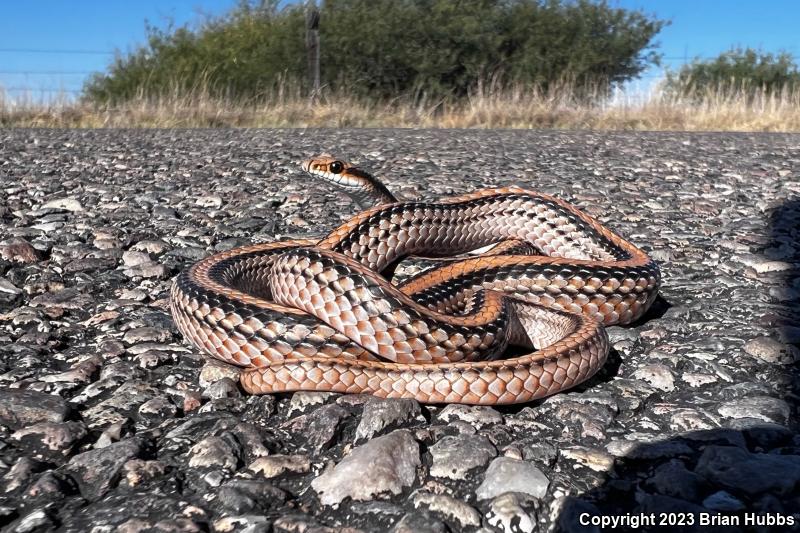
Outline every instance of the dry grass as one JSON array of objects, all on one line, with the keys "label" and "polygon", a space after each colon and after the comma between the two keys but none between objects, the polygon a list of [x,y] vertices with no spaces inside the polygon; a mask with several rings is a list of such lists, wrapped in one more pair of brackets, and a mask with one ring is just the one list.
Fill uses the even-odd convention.
[{"label": "dry grass", "polygon": [[553,129],[722,131],[800,131],[800,91],[767,94],[763,92],[748,96],[741,92],[711,91],[698,101],[667,96],[659,90],[636,99],[599,103],[587,103],[566,86],[545,93],[529,88],[494,90],[480,88],[462,102],[401,98],[391,102],[377,102],[345,95],[326,95],[314,103],[296,93],[290,94],[283,92],[256,102],[243,103],[209,97],[203,93],[188,96],[177,94],[155,98],[140,97],[120,106],[91,105],[60,98],[48,101],[37,101],[31,98],[12,101],[0,94],[0,127],[53,127],[76,128],[149,127],[167,128],[182,127],[417,127],[440,128],[530,128]]}]

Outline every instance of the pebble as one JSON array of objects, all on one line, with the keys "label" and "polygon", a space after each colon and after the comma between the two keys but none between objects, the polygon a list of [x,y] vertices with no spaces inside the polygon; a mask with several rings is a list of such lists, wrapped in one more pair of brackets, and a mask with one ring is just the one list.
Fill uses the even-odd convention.
[{"label": "pebble", "polygon": [[423,513],[417,512],[407,514],[400,519],[390,532],[394,533],[446,533],[450,530],[444,523],[434,518],[428,513]]},{"label": "pebble", "polygon": [[63,398],[45,393],[21,389],[0,389],[0,422],[13,427],[21,427],[43,422],[63,422],[72,410]]},{"label": "pebble", "polygon": [[23,264],[32,264],[38,262],[40,258],[39,252],[27,241],[23,239],[13,239],[10,241],[5,241],[0,246],[0,259]]},{"label": "pebble", "polygon": [[788,403],[783,400],[767,396],[754,396],[726,402],[718,408],[718,413],[724,417],[736,419],[739,418],[757,418],[768,422],[772,422],[785,425],[788,422],[791,415],[791,408]]},{"label": "pebble", "polygon": [[125,462],[123,466],[123,473],[128,486],[133,487],[149,482],[162,476],[169,470],[169,466],[164,462],[156,460],[147,460],[133,459]]},{"label": "pebble", "polygon": [[214,360],[207,360],[199,374],[199,385],[205,389],[212,384],[225,378],[238,382],[241,372],[241,368],[226,364],[220,361]]},{"label": "pebble", "polygon": [[85,210],[78,199],[72,198],[57,198],[49,201],[43,204],[41,208],[44,209],[61,209],[72,212],[79,212]]},{"label": "pebble", "polygon": [[769,337],[760,337],[749,340],[744,346],[745,352],[758,359],[768,363],[788,365],[800,360],[800,350],[790,345],[784,344],[776,340]]},{"label": "pebble", "polygon": [[367,440],[389,428],[404,426],[413,421],[424,422],[419,404],[416,400],[406,399],[383,399],[371,397],[366,401],[360,421],[356,429],[355,438],[356,442]]},{"label": "pebble", "polygon": [[433,514],[437,516],[441,516],[445,522],[450,522],[458,525],[461,530],[467,527],[478,527],[481,523],[481,517],[477,510],[465,503],[452,497],[442,494],[435,494],[422,490],[418,490],[411,497],[413,504],[416,509],[426,509]]},{"label": "pebble", "polygon": [[479,500],[490,499],[507,492],[518,492],[530,495],[537,498],[543,498],[547,491],[550,482],[547,476],[537,467],[531,463],[504,457],[498,457],[491,462],[487,470],[483,481],[476,490],[476,495]]},{"label": "pebble", "polygon": [[70,460],[64,467],[64,471],[77,481],[82,496],[91,501],[98,500],[116,486],[127,461],[137,458],[149,444],[138,438],[132,438],[111,444],[103,448],[87,451],[74,456]]},{"label": "pebble", "polygon": [[497,451],[488,438],[482,435],[461,435],[457,436],[446,436],[442,438],[429,448],[432,460],[430,476],[459,480],[464,479],[471,470],[484,466],[497,455]]},{"label": "pebble", "polygon": [[534,533],[536,526],[536,520],[520,504],[520,499],[518,494],[512,493],[505,493],[493,499],[486,515],[486,520],[488,524],[505,533]]},{"label": "pebble", "polygon": [[610,472],[614,464],[614,456],[601,450],[587,447],[577,446],[567,448],[561,448],[560,453],[562,457],[575,461],[579,464],[587,467],[593,470],[601,472]]},{"label": "pebble", "polygon": [[203,391],[202,396],[203,398],[212,399],[231,398],[240,397],[241,393],[238,387],[237,382],[229,377],[224,377],[208,385]]},{"label": "pebble", "polygon": [[210,436],[203,439],[192,447],[190,452],[191,456],[188,463],[190,467],[206,467],[219,468],[230,471],[235,471],[240,461],[242,452],[240,443],[233,434],[226,432],[219,436]]},{"label": "pebble", "polygon": [[42,422],[30,425],[13,432],[11,436],[12,440],[20,441],[24,444],[28,440],[35,448],[37,444],[44,445],[47,450],[57,452],[63,455],[68,455],[74,445],[88,434],[86,426],[81,422]]},{"label": "pebble", "polygon": [[339,396],[333,393],[321,392],[299,391],[292,395],[288,410],[288,414],[291,415],[297,412],[304,412],[310,407],[323,404],[331,398]]},{"label": "pebble", "polygon": [[438,413],[437,418],[444,422],[450,422],[455,420],[459,420],[470,424],[478,428],[503,423],[503,416],[496,410],[490,407],[473,406],[457,404],[449,404]]},{"label": "pebble", "polygon": [[633,377],[644,381],[661,391],[668,392],[675,390],[674,375],[668,367],[662,364],[649,364],[638,369],[634,372]]},{"label": "pebble", "polygon": [[336,404],[324,405],[309,413],[294,418],[285,423],[284,427],[288,428],[295,432],[301,432],[304,436],[304,447],[317,452],[329,448],[334,444],[339,431],[340,425],[343,421],[351,416],[349,411]]},{"label": "pebble", "polygon": [[416,469],[421,464],[418,445],[408,430],[400,429],[356,447],[333,468],[326,471],[312,481],[311,486],[318,494],[323,505],[336,505],[348,497],[356,501],[370,500],[383,493],[398,494],[405,488],[412,485],[416,478]]},{"label": "pebble", "polygon": [[285,473],[306,473],[310,471],[311,465],[309,457],[302,455],[274,455],[266,457],[260,457],[248,466],[248,469],[263,476],[268,479],[280,476]]}]

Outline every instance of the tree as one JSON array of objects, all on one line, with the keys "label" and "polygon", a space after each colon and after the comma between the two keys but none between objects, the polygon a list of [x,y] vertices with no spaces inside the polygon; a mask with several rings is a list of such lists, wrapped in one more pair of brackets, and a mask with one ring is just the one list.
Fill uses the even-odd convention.
[{"label": "tree", "polygon": [[[424,92],[435,98],[461,98],[480,83],[490,79],[512,84],[534,84],[542,88],[565,80],[602,89],[629,80],[660,59],[651,42],[665,23],[639,12],[610,7],[605,0],[324,0],[318,10],[322,89],[384,99]],[[239,98],[258,98],[282,83],[308,84],[303,5],[302,1],[279,9],[275,0],[255,8],[245,1],[223,18],[210,20],[197,29],[180,28],[162,31],[149,27],[147,44],[131,54],[117,57],[107,73],[95,76],[85,85],[86,98],[97,101],[125,100],[139,94],[153,95],[171,91],[190,91],[200,86],[211,94]]]},{"label": "tree", "polygon": [[679,71],[667,73],[666,90],[678,95],[692,97],[701,97],[710,91],[741,92],[750,96],[760,91],[770,94],[784,90],[800,87],[800,73],[792,55],[786,52],[776,54],[766,53],[749,48],[733,48],[712,59],[704,61],[696,59],[691,63],[682,67]]}]

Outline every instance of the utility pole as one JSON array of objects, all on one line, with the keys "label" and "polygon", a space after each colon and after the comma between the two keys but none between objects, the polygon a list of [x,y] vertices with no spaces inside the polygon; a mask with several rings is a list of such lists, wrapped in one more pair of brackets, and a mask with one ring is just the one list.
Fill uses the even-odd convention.
[{"label": "utility pole", "polygon": [[309,98],[311,103],[315,103],[318,97],[320,89],[320,51],[319,28],[320,14],[316,4],[316,0],[307,0],[305,13],[306,25],[306,42],[308,66],[308,78],[310,90]]}]

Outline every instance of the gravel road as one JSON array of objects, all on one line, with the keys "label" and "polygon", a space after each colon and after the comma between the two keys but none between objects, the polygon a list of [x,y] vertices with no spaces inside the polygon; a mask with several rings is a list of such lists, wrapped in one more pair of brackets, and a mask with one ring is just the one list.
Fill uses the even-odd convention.
[{"label": "gravel road", "polygon": [[[588,517],[631,519],[660,512],[672,523],[711,517],[742,520],[732,528],[691,525],[682,530],[766,531],[789,520],[800,525],[800,438],[797,414],[800,378],[800,135],[407,130],[211,130],[159,131],[1,130],[0,141],[0,525],[3,531],[265,531],[288,532],[600,531],[579,524]],[[661,299],[637,326],[608,330],[615,350],[601,373],[579,389],[526,405],[494,408],[441,406],[319,393],[253,397],[244,396],[229,368],[203,360],[178,334],[167,309],[170,280],[182,269],[210,253],[247,243],[324,235],[354,213],[348,198],[303,176],[297,161],[321,152],[336,153],[386,177],[390,188],[404,198],[434,198],[490,186],[515,184],[559,196],[574,203],[644,248],[661,264],[664,280]],[[744,511],[758,513],[761,526],[744,523]]]}]

